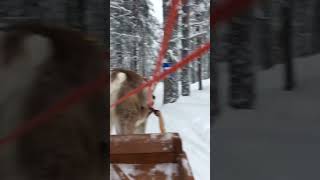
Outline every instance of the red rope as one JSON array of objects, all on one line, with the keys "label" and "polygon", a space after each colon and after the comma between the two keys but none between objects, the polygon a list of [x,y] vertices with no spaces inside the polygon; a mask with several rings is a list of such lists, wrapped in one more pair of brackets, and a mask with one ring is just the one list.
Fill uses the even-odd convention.
[{"label": "red rope", "polygon": [[[219,4],[218,5],[211,15],[211,25],[216,25],[217,23],[218,22],[227,20],[231,18],[249,6],[254,0],[229,0],[228,2]],[[124,101],[131,96],[143,90],[146,87],[151,86],[157,81],[153,81],[156,79],[157,75],[153,78],[150,85],[150,81],[147,83],[143,84],[134,90],[130,92],[126,95],[120,98],[116,103],[112,104],[110,108],[113,108]],[[164,56],[163,54],[160,62],[159,58],[158,59],[157,67],[156,72],[157,72],[161,65],[162,60]],[[173,67],[172,67],[165,72],[173,72],[171,73],[175,72],[170,70],[175,68]],[[184,63],[182,59],[182,61],[183,62],[175,64],[178,65]],[[210,43],[205,44],[210,47]],[[161,57],[161,54],[158,56]],[[199,50],[199,49],[195,51],[195,52]],[[190,54],[193,55],[193,54],[194,53]],[[149,95],[150,97],[150,92]]]},{"label": "red rope", "polygon": [[36,116],[29,121],[25,121],[26,123],[21,126],[12,132],[12,133],[5,137],[0,139],[0,146],[4,144],[10,143],[12,141],[28,133],[33,129],[43,124],[49,122],[50,118],[59,113],[62,112],[68,108],[73,104],[77,103],[78,102],[83,98],[105,87],[107,80],[105,73],[103,73],[103,75],[99,79],[89,83],[73,91],[61,101],[48,108],[48,110],[41,113]]},{"label": "red rope", "polygon": [[218,22],[229,20],[236,15],[242,12],[250,7],[250,5],[252,5],[255,0],[228,0],[226,3],[226,1],[217,4],[217,7],[213,7],[213,11],[211,14],[211,25],[215,26]]},{"label": "red rope", "polygon": [[[224,3],[218,4],[216,8],[211,15],[211,25],[215,25],[219,22],[227,20],[231,18],[237,14],[250,6],[250,4],[255,0],[229,0],[228,2]],[[146,87],[150,87],[150,86],[159,81],[155,81],[155,80],[158,75],[159,70],[166,51],[162,50],[161,49],[159,56],[157,60],[157,64],[154,77],[153,80],[143,84],[122,97],[116,102],[110,106],[110,109],[120,104],[128,98],[135,94],[140,92],[141,91]],[[176,72],[170,70],[176,68],[172,67],[165,72]],[[150,89],[148,94],[149,98],[150,99],[152,95]],[[162,49],[168,48],[168,43],[167,45],[162,45],[165,47]],[[184,62],[180,62],[175,65],[184,64]],[[202,48],[199,48],[190,55],[191,56],[195,52]],[[210,47],[210,43],[208,43],[205,45]],[[173,2],[177,3],[179,2],[173,1]],[[169,41],[169,38],[165,40]],[[181,68],[180,66],[176,69]],[[189,56],[185,58],[186,60]]]},{"label": "red rope", "polygon": [[189,55],[180,61],[169,69],[165,71],[159,75],[153,77],[153,79],[148,81],[149,82],[144,83],[135,89],[131,91],[121,98],[113,104],[110,107],[110,109],[115,107],[123,102],[128,98],[138,93],[144,89],[145,88],[163,79],[169,75],[170,74],[176,71],[180,68],[184,66],[194,60],[208,51],[209,51],[210,47],[210,43],[207,43],[202,46],[194,51]]},{"label": "red rope", "polygon": [[154,75],[158,75],[160,72],[161,65],[165,55],[169,46],[169,42],[171,37],[174,30],[174,27],[176,24],[178,13],[179,0],[173,0],[172,3],[167,22],[164,29],[164,34],[162,44],[159,55],[157,59],[156,68],[154,72]]},{"label": "red rope", "polygon": [[[67,96],[61,101],[57,103],[52,106],[46,111],[37,115],[29,121],[25,121],[26,123],[12,132],[12,133],[5,137],[0,139],[0,146],[9,143],[22,136],[28,133],[33,129],[49,121],[51,117],[65,110],[73,104],[77,103],[83,98],[91,94],[100,89],[105,88],[105,83],[108,81],[105,74],[103,73],[102,77],[97,80],[75,90],[71,94]],[[210,43],[206,43],[201,47],[196,50],[179,62],[173,66],[169,69],[158,75],[153,77],[153,79],[143,84],[136,89],[130,92],[114,104],[109,108],[112,108],[121,103],[129,97],[139,92],[148,86],[152,86],[152,84],[159,81],[163,79],[170,74],[176,71],[198,57],[209,51],[210,47]],[[244,5],[254,0],[232,0],[228,5],[218,6],[218,7],[211,16],[212,19],[211,24],[215,25],[219,21],[225,20],[235,15],[232,11],[235,10],[238,12],[238,9],[243,9]],[[162,49],[169,48],[164,46]],[[162,55],[160,53],[158,60]],[[165,52],[164,49],[160,52]],[[108,58],[108,51],[106,55]],[[233,6],[232,3],[236,3]],[[240,6],[237,8],[235,7]]]},{"label": "red rope", "polygon": [[[163,38],[160,49],[159,54],[156,61],[156,67],[154,71],[153,76],[159,75],[162,63],[167,51],[169,46],[169,42],[171,38],[175,26],[177,21],[179,5],[179,0],[173,0],[171,6],[167,20],[165,25]],[[153,89],[152,86],[155,87],[156,83],[151,85],[150,85],[148,89],[148,104],[151,108],[153,106],[153,102],[152,93]]]}]

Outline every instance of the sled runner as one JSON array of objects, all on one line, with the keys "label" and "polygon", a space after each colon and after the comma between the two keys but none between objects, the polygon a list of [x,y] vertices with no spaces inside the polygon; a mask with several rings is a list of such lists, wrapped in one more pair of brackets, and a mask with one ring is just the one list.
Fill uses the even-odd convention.
[{"label": "sled runner", "polygon": [[178,133],[166,133],[162,134],[146,134],[124,135],[111,135],[110,138],[110,180],[128,180],[132,179],[139,180],[148,180],[152,179],[161,180],[171,179],[176,180],[194,180],[194,178],[185,153],[182,148],[181,140]]}]

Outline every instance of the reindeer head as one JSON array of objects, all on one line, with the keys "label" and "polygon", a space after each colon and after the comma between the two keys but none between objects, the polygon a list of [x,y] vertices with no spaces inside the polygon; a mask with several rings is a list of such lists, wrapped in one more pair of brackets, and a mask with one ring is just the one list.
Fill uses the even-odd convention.
[{"label": "reindeer head", "polygon": [[[10,134],[15,128],[20,127],[58,101],[73,89],[86,82],[93,81],[104,69],[104,68],[98,45],[85,41],[83,35],[66,29],[42,25],[19,25],[12,27],[6,32],[0,32],[0,138]],[[55,116],[51,116],[51,121],[43,126],[32,129],[28,134],[18,138],[0,148],[0,162],[6,166],[0,168],[0,180],[16,179],[90,179],[100,180],[106,178],[105,163],[100,140],[104,140],[105,124],[105,107],[103,102],[106,95],[101,92],[96,93]]]},{"label": "reindeer head", "polygon": [[19,119],[21,114],[17,114],[18,109],[22,108],[25,98],[30,92],[40,66],[47,61],[49,56],[51,56],[51,49],[52,51],[51,43],[49,39],[40,35],[18,31],[2,32],[0,34],[0,110],[0,120],[2,124],[0,128],[0,136],[6,134],[18,124],[15,120]]},{"label": "reindeer head", "polygon": [[[111,110],[111,114],[110,118],[111,126],[115,126],[117,134],[122,134],[145,133],[145,128],[146,120],[152,112],[151,104],[152,106],[154,102],[148,103],[148,89],[144,89],[144,90],[130,97],[125,101],[114,108],[114,110]],[[122,97],[132,90],[138,87],[146,81],[142,76],[132,71],[123,69],[115,69],[111,72],[110,91],[110,104],[114,103],[118,99]]]}]

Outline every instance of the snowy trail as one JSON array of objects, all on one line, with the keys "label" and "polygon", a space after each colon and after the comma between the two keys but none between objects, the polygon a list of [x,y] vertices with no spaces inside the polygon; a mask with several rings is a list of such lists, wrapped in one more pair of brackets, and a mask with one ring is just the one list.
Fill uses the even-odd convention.
[{"label": "snowy trail", "polygon": [[[156,98],[156,108],[160,109],[164,117],[166,129],[169,132],[178,132],[182,138],[183,147],[188,157],[194,175],[197,180],[210,180],[210,80],[204,80],[203,83],[204,90],[201,91],[197,90],[197,84],[191,84],[191,96],[187,97],[180,97],[177,102],[172,104],[162,105],[163,89],[163,84],[159,83],[155,92]],[[152,115],[148,120],[147,133],[159,133],[158,119]]]},{"label": "snowy trail", "polygon": [[226,105],[228,80],[227,67],[225,63],[220,66],[221,88],[222,114],[217,120],[216,139],[216,158],[214,162],[215,172],[214,179],[219,180],[232,180],[236,179],[257,180],[320,180],[320,174],[319,167],[320,163],[320,70],[320,55],[310,57],[295,59],[295,68],[298,88],[291,92],[283,91],[283,65],[278,65],[269,70],[257,73],[257,102],[255,110],[233,110]]}]

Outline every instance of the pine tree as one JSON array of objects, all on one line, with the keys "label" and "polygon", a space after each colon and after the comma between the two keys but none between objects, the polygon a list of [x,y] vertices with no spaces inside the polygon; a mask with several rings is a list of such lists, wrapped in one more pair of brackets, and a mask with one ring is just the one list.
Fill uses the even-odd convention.
[{"label": "pine tree", "polygon": [[[190,0],[190,36],[189,35],[190,47],[193,51],[194,50],[200,45],[206,41],[209,41],[210,37],[210,9],[209,11],[210,4],[209,0]],[[201,80],[204,78],[209,78],[210,70],[210,59],[209,54],[211,53],[209,53],[199,58],[198,57],[198,61],[192,62],[190,68],[191,78],[191,82],[194,83],[198,80],[201,90],[201,83],[200,78]]]},{"label": "pine tree", "polygon": [[[195,0],[195,6],[198,7],[197,12],[195,14],[195,18],[198,23],[196,26],[196,33],[198,34],[196,38],[196,42],[197,46],[199,46],[203,43],[202,38],[204,36],[199,34],[201,33],[202,35],[202,27],[200,23],[201,21],[202,23],[203,11],[200,7],[204,4],[201,3],[201,0]],[[198,68],[197,70],[198,80],[199,84],[198,89],[201,90],[203,89],[202,84],[202,57],[199,57],[197,61]]]},{"label": "pine tree", "polygon": [[151,72],[152,67],[156,57],[158,43],[158,34],[156,34],[159,28],[159,25],[156,19],[151,15],[152,5],[149,0],[139,0],[135,1],[125,0],[116,0],[111,2],[110,7],[110,33],[111,37],[110,41],[111,59],[111,68],[119,67],[133,70],[144,76],[148,76]]}]

